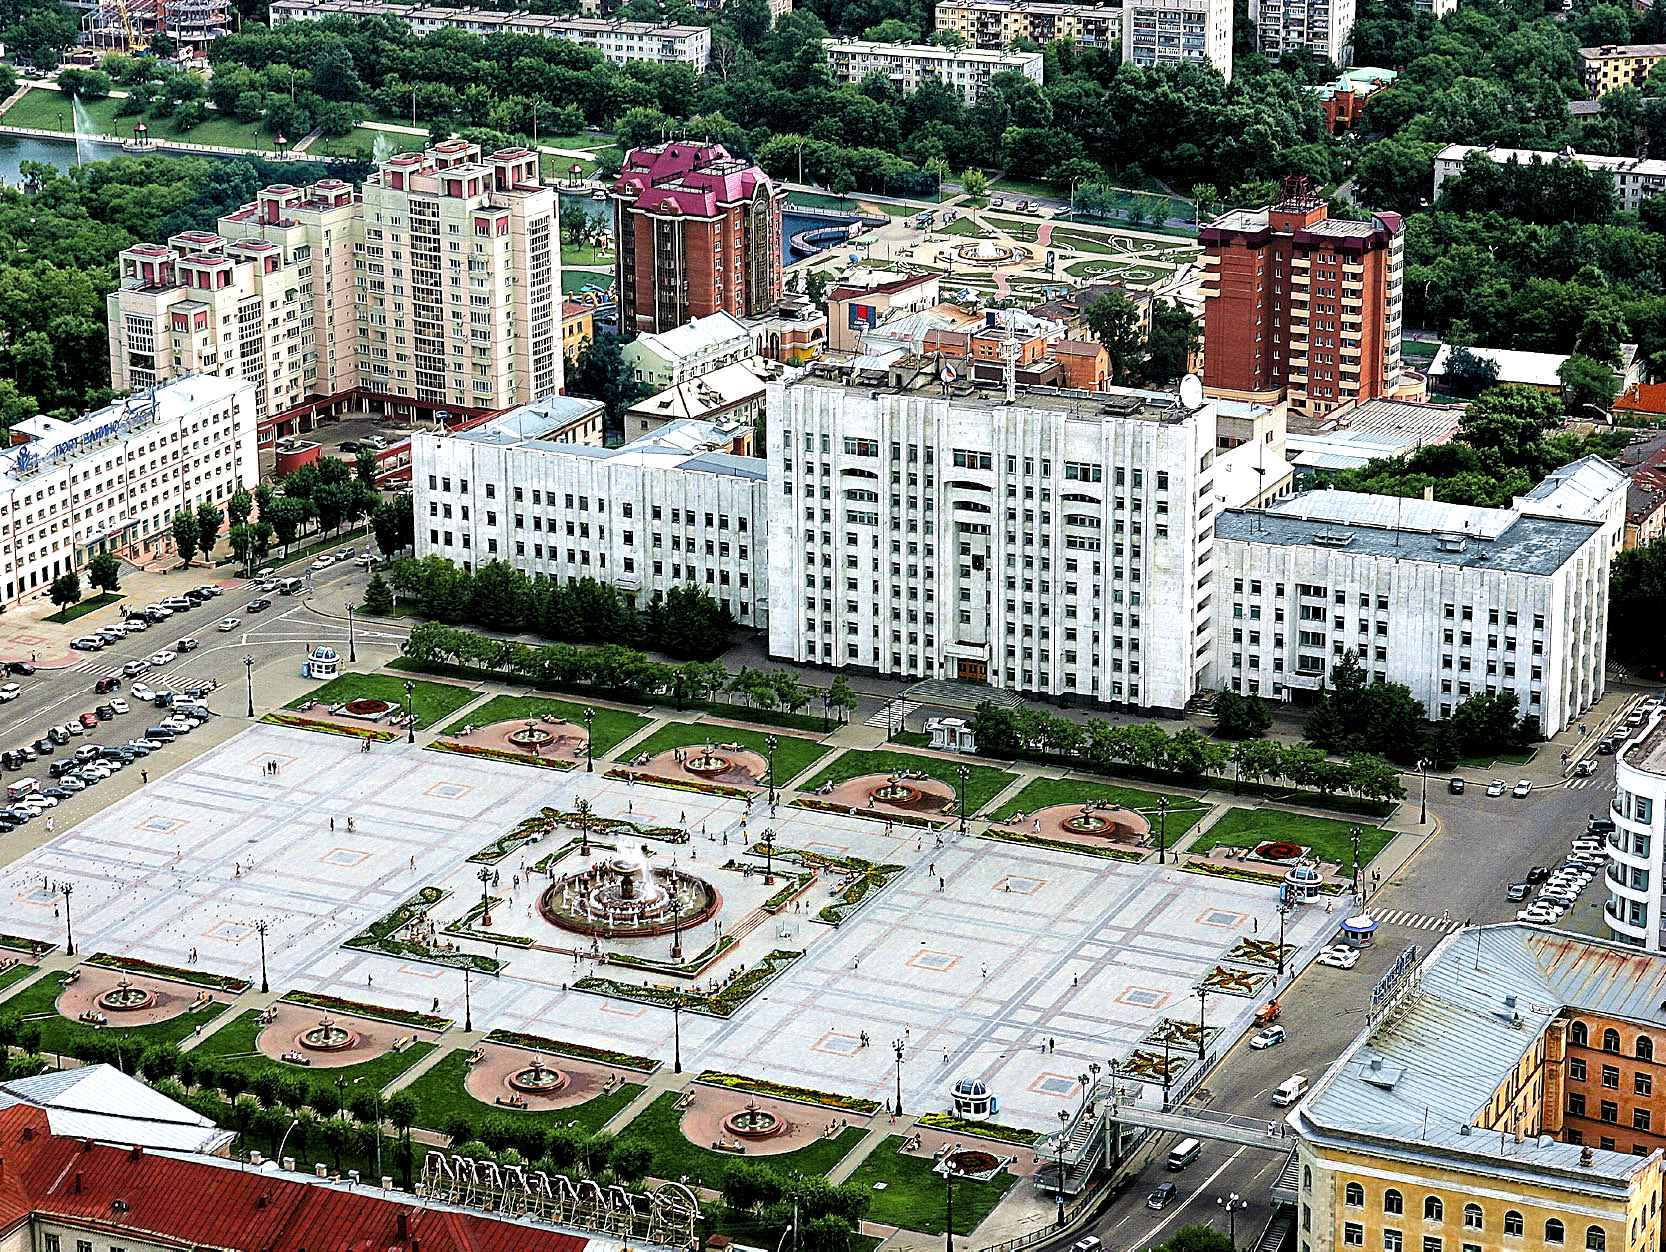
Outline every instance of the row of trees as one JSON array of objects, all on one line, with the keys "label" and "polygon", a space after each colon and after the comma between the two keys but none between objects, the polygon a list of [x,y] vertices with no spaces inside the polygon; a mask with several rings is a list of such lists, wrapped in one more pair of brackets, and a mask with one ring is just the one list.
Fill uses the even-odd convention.
[{"label": "row of trees", "polygon": [[1377,804],[1403,798],[1404,789],[1397,769],[1381,757],[1353,752],[1344,760],[1335,760],[1318,748],[1266,739],[1245,739],[1230,745],[1215,742],[1189,726],[1172,733],[1153,723],[1116,724],[1100,721],[1081,722],[1033,708],[1012,709],[985,702],[979,705],[972,724],[980,754],[1064,762],[1101,772],[1145,772],[1174,776],[1189,784],[1229,775],[1250,783],[1290,787],[1328,797],[1349,794]]},{"label": "row of trees", "polygon": [[529,575],[502,560],[486,562],[470,572],[439,556],[395,561],[386,572],[387,582],[407,610],[449,624],[474,623],[491,630],[535,634],[572,643],[642,644],[678,659],[708,659],[722,653],[729,645],[735,626],[728,608],[704,590],[691,585],[676,587],[642,609],[616,587],[587,577],[560,582],[543,575]]}]

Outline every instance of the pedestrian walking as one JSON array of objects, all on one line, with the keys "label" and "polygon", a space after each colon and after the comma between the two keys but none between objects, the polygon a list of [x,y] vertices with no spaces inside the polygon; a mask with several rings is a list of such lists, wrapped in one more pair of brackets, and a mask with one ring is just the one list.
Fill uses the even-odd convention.
[{"label": "pedestrian walking", "polygon": [[148,770],[142,769],[141,774],[142,784],[148,784]]},{"label": "pedestrian walking", "polygon": [[329,819],[329,828],[332,833],[335,831],[335,819],[333,815]]}]

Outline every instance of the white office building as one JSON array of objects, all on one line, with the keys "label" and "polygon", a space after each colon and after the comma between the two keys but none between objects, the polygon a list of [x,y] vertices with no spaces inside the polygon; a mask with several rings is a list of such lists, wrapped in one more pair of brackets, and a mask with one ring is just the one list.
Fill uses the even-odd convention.
[{"label": "white office building", "polygon": [[1203,684],[1213,661],[1212,522],[1229,478],[1255,492],[1258,475],[1226,475],[1219,467],[1231,458],[1258,456],[1257,444],[1218,453],[1214,401],[1189,408],[1172,394],[1121,389],[1098,393],[1027,387],[1007,401],[999,391],[905,390],[920,374],[915,361],[902,363],[882,385],[852,383],[828,366],[770,386],[767,429],[770,505],[770,653],[785,660],[909,677],[965,680],[1045,696],[1148,707],[1181,708]]},{"label": "white office building", "polygon": [[1433,163],[1433,193],[1437,200],[1446,180],[1460,175],[1471,153],[1480,153],[1496,164],[1550,164],[1560,161],[1568,161],[1608,175],[1614,183],[1616,206],[1624,212],[1636,212],[1645,198],[1666,193],[1666,160],[1585,154],[1566,147],[1557,151],[1451,144],[1437,151]]},{"label": "white office building", "polygon": [[727,312],[721,310],[664,332],[641,334],[620,349],[621,355],[635,381],[660,390],[750,359],[755,353],[751,331],[747,325]]},{"label": "white office building", "polygon": [[612,584],[645,603],[682,584],[697,585],[725,603],[741,626],[761,628],[767,624],[764,461],[732,453],[737,433],[716,423],[687,421],[669,424],[643,439],[612,449],[554,441],[549,435],[571,426],[589,400],[555,397],[452,432],[419,432],[411,439],[417,556],[439,555],[465,568],[496,560],[562,581],[585,576]]},{"label": "white office building", "polygon": [[1233,0],[1127,0],[1122,11],[1122,62],[1146,66],[1187,62],[1206,62],[1215,66],[1224,78],[1230,80],[1232,73]]},{"label": "white office building", "polygon": [[1284,54],[1306,51],[1323,61],[1342,66],[1352,65],[1351,34],[1355,19],[1355,0],[1250,0],[1249,16],[1256,29],[1262,53],[1275,62]]},{"label": "white office building", "polygon": [[888,80],[903,95],[911,94],[926,82],[938,81],[956,90],[967,104],[974,103],[997,73],[1016,72],[1040,85],[1043,79],[1043,54],[1039,52],[1006,52],[975,48],[951,49],[929,44],[887,43],[825,39],[823,43],[829,69],[836,84],[858,85],[875,73]]},{"label": "white office building", "polygon": [[1354,650],[1373,681],[1404,683],[1432,717],[1445,716],[1468,696],[1487,691],[1514,690],[1523,714],[1538,717],[1545,734],[1555,734],[1603,694],[1610,545],[1605,521],[1538,516],[1520,509],[1488,509],[1342,491],[1314,491],[1280,502],[1263,511],[1224,510],[1215,524],[1215,679],[1218,687],[1275,699],[1305,698],[1319,689],[1342,654]]},{"label": "white office building", "polygon": [[0,453],[0,603],[10,603],[47,589],[55,577],[84,566],[100,550],[143,560],[169,544],[174,514],[205,502],[221,504],[240,487],[254,488],[259,479],[256,439],[256,389],[248,381],[201,375],[174,380],[68,421],[37,415],[12,427],[13,444]]},{"label": "white office building", "polygon": [[1662,882],[1666,869],[1666,711],[1657,705],[1632,730],[1635,736],[1616,754],[1616,790],[1608,816],[1616,825],[1608,839],[1606,924],[1612,938],[1656,953],[1666,948],[1666,888]]}]

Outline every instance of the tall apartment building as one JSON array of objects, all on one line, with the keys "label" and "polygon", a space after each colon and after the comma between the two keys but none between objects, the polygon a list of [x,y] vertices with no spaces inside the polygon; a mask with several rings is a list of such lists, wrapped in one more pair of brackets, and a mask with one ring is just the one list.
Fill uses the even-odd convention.
[{"label": "tall apartment building", "polygon": [[1266,209],[1230,211],[1203,230],[1205,385],[1224,394],[1287,393],[1292,412],[1319,417],[1342,406],[1383,396],[1398,382],[1401,372],[1403,225],[1398,215],[1384,212],[1363,223],[1328,218],[1326,203],[1293,182],[1284,199]]},{"label": "tall apartment building", "polygon": [[971,47],[987,49],[1008,49],[1018,40],[1030,40],[1041,46],[1056,40],[1066,40],[1087,47],[1108,48],[1120,40],[1122,25],[1121,6],[1113,4],[1061,3],[1054,0],[939,0],[935,7],[935,30],[958,33]]},{"label": "tall apartment building", "polygon": [[750,427],[685,419],[618,448],[606,449],[553,441],[551,435],[574,424],[574,409],[595,403],[561,397],[452,432],[417,431],[411,440],[417,556],[439,555],[465,567],[496,560],[562,581],[584,576],[610,583],[645,603],[678,586],[694,584],[724,602],[742,626],[762,628],[767,622],[767,507],[763,460],[733,453],[750,438]]},{"label": "tall apartment building", "polygon": [[[903,361],[880,383],[823,367],[770,387],[767,431],[770,514],[770,654],[784,660],[908,677],[960,679],[1051,697],[1151,707],[1182,708],[1203,683],[1213,662],[1213,517],[1229,482],[1219,463],[1258,455],[1255,445],[1219,454],[1214,404],[1190,409],[1174,395],[1125,389],[1096,393],[1041,389],[975,391],[962,385],[945,395],[928,360]],[[923,372],[926,389],[908,389]]]},{"label": "tall apartment building", "polygon": [[12,445],[0,452],[0,605],[46,590],[58,575],[83,568],[92,555],[105,551],[139,559],[164,549],[170,541],[172,519],[181,509],[225,501],[240,487],[252,488],[259,480],[254,386],[247,381],[198,375],[163,383],[68,422],[41,415],[23,420],[11,429]]},{"label": "tall apartment building", "polygon": [[1666,193],[1666,160],[1582,154],[1566,147],[1556,152],[1537,150],[1451,144],[1436,153],[1433,164],[1433,193],[1437,200],[1445,181],[1462,174],[1465,163],[1472,154],[1480,153],[1496,164],[1548,164],[1565,160],[1608,175],[1613,181],[1618,208],[1626,212],[1636,212],[1646,198]]},{"label": "tall apartment building", "polygon": [[113,385],[118,390],[141,388],[192,372],[246,379],[253,385],[263,432],[290,429],[318,414],[355,406],[406,417],[417,413],[478,414],[499,411],[561,389],[559,237],[556,194],[541,185],[536,154],[514,147],[483,157],[477,145],[452,140],[424,153],[400,153],[386,160],[357,193],[340,180],[263,189],[256,201],[219,220],[219,233],[185,232],[164,245],[140,244],[119,254],[120,286],[107,298]]},{"label": "tall apartment building", "polygon": [[928,44],[887,43],[825,39],[823,45],[831,75],[836,83],[858,85],[874,73],[884,77],[903,95],[911,94],[926,82],[940,82],[956,90],[967,104],[974,103],[988,86],[991,79],[999,73],[1015,72],[1041,84],[1043,73],[1043,54],[1036,52],[1000,52],[979,48],[951,49]]},{"label": "tall apartment building", "polygon": [[1423,962],[1383,981],[1371,996],[1367,1023],[1286,1120],[1297,1150],[1278,1192],[1295,1208],[1299,1252],[1398,1249],[1525,1248],[1590,1252],[1648,1252],[1660,1245],[1662,1167],[1666,1146],[1666,1038],[1659,1007],[1666,960],[1615,943],[1509,922],[1466,929],[1442,938]]},{"label": "tall apartment building", "polygon": [[1122,62],[1145,66],[1192,62],[1212,64],[1227,81],[1232,76],[1233,0],[1126,0],[1122,12]]},{"label": "tall apartment building", "polygon": [[1610,935],[1616,941],[1657,953],[1666,948],[1666,711],[1657,703],[1650,711],[1637,713],[1641,723],[1631,729],[1632,738],[1616,754],[1615,792],[1607,815],[1616,825],[1608,837],[1607,897],[1604,920]]},{"label": "tall apartment building", "polygon": [[1607,45],[1580,48],[1579,53],[1581,77],[1592,99],[1599,99],[1604,95],[1625,86],[1642,87],[1652,70],[1666,59],[1666,43],[1628,45]]},{"label": "tall apartment building", "polygon": [[1351,650],[1374,681],[1405,684],[1433,718],[1445,716],[1471,694],[1514,691],[1523,715],[1537,716],[1545,735],[1555,734],[1590,708],[1605,690],[1605,646],[1612,522],[1539,516],[1521,509],[1487,509],[1326,489],[1298,495],[1259,512],[1224,510],[1215,522],[1216,613],[1215,674],[1218,687],[1275,699],[1305,699],[1322,686],[1336,660]]},{"label": "tall apartment building", "polygon": [[1355,0],[1250,0],[1250,18],[1256,27],[1261,52],[1275,62],[1284,54],[1305,51],[1324,61],[1343,66],[1352,64],[1351,35],[1355,12]]},{"label": "tall apartment building", "polygon": [[759,315],[776,306],[782,294],[781,214],[786,192],[753,163],[731,157],[721,145],[676,142],[630,150],[613,188],[619,325],[628,333],[663,332],[720,311],[742,318]]},{"label": "tall apartment building", "polygon": [[421,36],[445,29],[459,29],[485,36],[504,34],[567,40],[597,50],[609,62],[647,61],[668,64],[682,63],[703,72],[711,56],[711,33],[709,27],[671,23],[657,23],[597,17],[555,15],[438,5],[431,6],[391,3],[386,0],[272,0],[269,21],[274,26],[293,21],[315,21],[334,16],[362,18],[379,17],[401,22]]}]

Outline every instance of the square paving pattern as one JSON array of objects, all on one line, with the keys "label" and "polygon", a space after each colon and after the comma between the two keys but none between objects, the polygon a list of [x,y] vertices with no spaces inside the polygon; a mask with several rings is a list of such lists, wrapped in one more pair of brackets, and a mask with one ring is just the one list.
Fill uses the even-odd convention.
[{"label": "square paving pattern", "polygon": [[[743,850],[772,824],[779,848],[829,848],[908,867],[835,929],[790,906],[759,929],[758,946],[804,949],[804,955],[729,1019],[682,1015],[684,1068],[729,1070],[883,1101],[895,1089],[893,1038],[904,1040],[903,1097],[911,1111],[946,1108],[954,1079],[981,1077],[1001,1099],[1000,1121],[1046,1130],[1079,1100],[1077,1073],[1127,1055],[1163,1014],[1197,1018],[1196,982],[1243,936],[1277,935],[1276,893],[1269,887],[944,832],[884,831],[883,823],[781,806],[776,816],[734,800],[386,744],[365,755],[352,740],[264,725],[247,730],[6,867],[0,898],[15,902],[7,930],[62,942],[62,925],[39,884],[72,882],[76,946],[182,965],[195,947],[200,968],[259,979],[256,920],[267,919],[271,984],[427,1012],[437,996],[443,1013],[462,1019],[460,971],[341,948],[341,943],[430,883],[452,892],[436,918],[455,916],[480,897],[479,867],[466,859],[540,807],[570,810],[582,796],[599,816],[686,827],[692,843],[653,849],[689,871],[750,859]],[[644,975],[599,966],[533,910],[546,879],[521,873],[543,853],[535,844],[498,862],[496,928],[574,947],[571,951],[501,949],[505,973],[472,981],[474,1023],[670,1059],[671,1012],[569,988],[590,972],[639,983]],[[1307,957],[1335,920],[1316,904],[1290,915],[1285,938]],[[1212,994],[1205,1003],[1208,1027],[1233,1034],[1245,1026],[1258,1000]],[[287,759],[279,775],[251,774],[249,760]],[[765,892],[744,890],[736,907],[755,909]],[[671,939],[643,940],[664,957]],[[684,948],[696,951],[708,937],[686,935]]]}]

